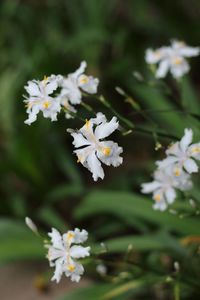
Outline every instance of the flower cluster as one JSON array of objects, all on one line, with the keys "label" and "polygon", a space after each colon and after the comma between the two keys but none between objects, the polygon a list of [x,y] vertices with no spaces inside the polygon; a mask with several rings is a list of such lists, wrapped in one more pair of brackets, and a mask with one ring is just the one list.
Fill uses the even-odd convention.
[{"label": "flower cluster", "polygon": [[200,143],[191,144],[193,137],[193,133],[192,129],[185,129],[184,135],[181,140],[171,145],[166,151],[167,157],[161,161],[156,162],[157,167],[158,167],[153,176],[154,180],[151,182],[142,184],[142,193],[153,193],[153,198],[155,201],[154,208],[162,211],[166,209],[169,204],[173,203],[176,197],[176,190],[184,191],[191,189],[192,185],[191,176],[192,173],[198,172],[198,166],[195,160],[200,160]]},{"label": "flower cluster", "polygon": [[27,107],[28,119],[24,122],[29,125],[36,121],[38,113],[41,111],[45,118],[50,118],[52,122],[57,120],[57,114],[61,111],[62,107],[66,113],[66,118],[71,117],[71,112],[75,114],[76,110],[73,105],[81,104],[82,95],[82,91],[91,94],[96,94],[99,80],[91,76],[88,76],[84,74],[87,65],[85,61],[83,61],[78,69],[74,73],[70,74],[66,77],[59,75],[52,75],[48,77],[44,77],[43,81],[35,80],[29,81],[25,87],[25,89],[28,94],[24,101]]},{"label": "flower cluster", "polygon": [[70,277],[71,281],[79,282],[82,274],[83,276],[84,270],[83,266],[78,260],[78,259],[90,256],[90,247],[84,247],[80,245],[86,241],[88,237],[88,234],[86,230],[81,231],[77,228],[73,231],[69,231],[65,234],[61,235],[56,229],[52,228],[52,231],[48,234],[51,239],[51,244],[44,245],[48,248],[48,253],[47,257],[49,261],[51,267],[55,267],[54,277],[53,275],[52,280],[54,280],[58,283],[61,279],[63,273],[68,277]]},{"label": "flower cluster", "polygon": [[118,128],[119,124],[116,117],[113,117],[110,122],[107,122],[106,116],[101,113],[97,113],[96,118],[91,118],[90,120],[86,120],[85,125],[77,131],[70,129],[68,130],[71,134],[74,139],[73,144],[78,149],[74,151],[78,158],[77,162],[79,162],[91,172],[95,182],[99,178],[104,179],[104,171],[101,165],[101,162],[108,166],[113,165],[111,166],[117,167],[122,163],[123,159],[120,155],[124,150],[112,141],[105,141],[103,140],[111,134]]},{"label": "flower cluster", "polygon": [[164,46],[156,50],[148,49],[147,49],[145,58],[147,63],[152,65],[153,64],[158,64],[158,67],[156,71],[156,78],[164,78],[167,74],[169,70],[175,79],[182,77],[185,74],[189,72],[190,68],[190,67],[186,59],[187,58],[191,57],[198,56],[200,52],[200,48],[198,47],[192,47],[188,46],[183,42],[175,40],[171,42],[171,46]]}]

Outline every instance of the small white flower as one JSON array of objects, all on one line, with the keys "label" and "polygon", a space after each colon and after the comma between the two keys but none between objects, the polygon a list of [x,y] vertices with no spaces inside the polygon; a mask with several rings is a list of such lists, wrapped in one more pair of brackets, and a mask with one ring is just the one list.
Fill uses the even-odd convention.
[{"label": "small white flower", "polygon": [[154,180],[151,182],[142,184],[142,193],[153,193],[153,199],[155,200],[155,204],[153,206],[154,209],[157,209],[163,211],[166,209],[168,205],[173,203],[176,197],[176,189],[178,189],[182,191],[187,190],[191,188],[192,184],[190,180],[190,176],[183,171],[181,175],[178,177],[175,176],[171,167],[167,167],[169,168],[161,169],[157,169],[154,173]]},{"label": "small white flower", "polygon": [[48,249],[48,253],[47,257],[50,263],[50,267],[55,267],[54,275],[51,280],[56,280],[57,284],[60,281],[63,273],[68,277],[70,277],[71,281],[79,282],[81,275],[85,272],[82,264],[78,262],[78,259],[86,257],[90,255],[90,247],[83,247],[79,245],[74,244],[80,244],[85,242],[88,238],[88,234],[86,230],[81,231],[77,228],[73,231],[68,231],[65,235],[61,235],[56,229],[52,228],[52,232],[48,234],[51,239],[51,244],[45,245]]},{"label": "small white flower", "polygon": [[98,264],[96,268],[97,273],[102,276],[105,276],[107,272],[107,267],[103,264]]},{"label": "small white flower", "polygon": [[173,170],[175,176],[179,177],[183,171],[184,170],[189,173],[189,174],[198,172],[198,166],[195,160],[200,160],[200,143],[191,144],[192,142],[193,137],[193,133],[192,129],[185,129],[184,131],[184,135],[180,141],[175,143],[169,148],[166,150],[167,158],[161,161],[157,162],[158,167],[160,168],[164,168],[168,166],[172,166]]},{"label": "small white flower", "polygon": [[56,100],[52,95],[62,81],[62,77],[60,75],[56,76],[54,75],[49,76],[51,77],[46,77],[41,81],[36,80],[28,81],[28,83],[26,87],[25,85],[25,89],[29,95],[24,101],[26,103],[27,111],[27,112],[29,116],[25,123],[29,125],[34,122],[37,118],[37,115],[40,111],[44,114],[42,115],[46,118],[50,118],[52,122],[57,120],[57,113],[60,112],[61,108],[60,102]]},{"label": "small white flower", "polygon": [[167,74],[168,71],[170,71],[173,77],[176,78],[180,78],[190,70],[190,66],[185,58],[191,57],[198,56],[200,52],[200,48],[198,47],[192,47],[188,46],[183,42],[178,41],[174,40],[169,47],[162,47],[156,50],[155,51],[151,49],[147,49],[145,57],[147,63],[150,64],[159,64],[156,73],[156,77],[159,78],[164,78]]},{"label": "small white flower", "polygon": [[101,165],[101,162],[108,166],[113,165],[111,166],[117,167],[122,163],[123,159],[119,156],[124,150],[112,141],[103,141],[103,139],[107,137],[114,132],[118,128],[119,124],[116,117],[113,117],[110,122],[107,122],[105,115],[101,113],[97,113],[96,117],[86,121],[85,125],[81,129],[76,131],[68,130],[71,134],[74,139],[73,144],[78,149],[73,152],[78,156],[78,161],[91,172],[95,182],[99,178],[104,179],[104,171]]},{"label": "small white flower", "polygon": [[68,77],[64,78],[62,83],[62,87],[61,94],[65,96],[69,101],[72,104],[79,104],[81,101],[82,95],[82,91],[83,91],[89,94],[94,94],[97,92],[97,88],[99,83],[99,79],[92,77],[94,76],[88,76],[84,74],[84,72],[87,66],[87,62],[83,61],[80,66],[75,72],[68,75]]}]

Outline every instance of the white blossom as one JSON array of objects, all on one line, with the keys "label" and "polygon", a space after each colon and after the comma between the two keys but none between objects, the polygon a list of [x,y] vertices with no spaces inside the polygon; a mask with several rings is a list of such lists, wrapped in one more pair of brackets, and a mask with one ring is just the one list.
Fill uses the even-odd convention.
[{"label": "white blossom", "polygon": [[70,277],[71,281],[79,282],[81,276],[84,272],[83,266],[78,260],[78,259],[86,257],[90,255],[90,247],[84,247],[78,244],[84,243],[88,239],[88,234],[86,230],[80,230],[76,228],[74,231],[69,231],[62,235],[54,228],[52,228],[52,231],[48,234],[51,239],[51,244],[47,244],[46,246],[48,249],[48,253],[47,257],[50,263],[50,267],[55,267],[54,275],[51,280],[55,280],[58,283],[61,279],[63,273],[68,277]]},{"label": "white blossom", "polygon": [[75,105],[80,103],[81,101],[82,95],[82,91],[87,93],[90,94],[94,94],[97,92],[97,88],[99,83],[99,79],[92,77],[94,76],[88,76],[84,74],[84,72],[87,66],[87,64],[85,61],[81,62],[80,66],[75,72],[70,74],[65,78],[63,80],[62,84],[61,95],[66,97],[71,104]]},{"label": "white blossom", "polygon": [[153,206],[154,209],[157,209],[163,211],[167,208],[168,205],[173,203],[176,197],[176,189],[183,191],[190,189],[192,186],[189,175],[183,171],[181,175],[178,177],[175,176],[171,167],[167,167],[167,168],[158,169],[155,171],[153,176],[154,180],[151,182],[142,184],[142,193],[153,193],[153,199],[155,202]]},{"label": "white blossom", "polygon": [[108,166],[113,165],[111,166],[117,167],[122,163],[123,159],[120,155],[124,150],[116,143],[112,141],[105,141],[103,140],[115,131],[119,126],[116,116],[112,118],[108,123],[105,116],[101,113],[97,113],[96,117],[86,121],[85,125],[77,131],[72,130],[68,130],[71,134],[74,139],[73,144],[78,149],[73,152],[78,156],[78,161],[91,172],[95,182],[99,178],[104,179],[104,171],[101,165],[101,162]]},{"label": "white blossom", "polygon": [[42,115],[46,118],[50,118],[52,122],[57,120],[57,113],[60,112],[61,108],[60,102],[51,95],[56,91],[56,90],[61,83],[62,81],[62,76],[58,75],[59,76],[51,75],[50,77],[46,77],[41,81],[36,80],[28,81],[27,87],[26,85],[25,88],[26,92],[27,90],[28,95],[25,99],[24,101],[26,104],[28,116],[28,119],[24,122],[29,125],[34,122],[37,118],[37,115],[40,111],[44,114]]},{"label": "white blossom", "polygon": [[170,71],[173,77],[176,78],[180,78],[190,70],[190,67],[186,59],[186,58],[191,57],[198,56],[200,52],[200,48],[198,47],[192,47],[188,46],[183,42],[173,40],[171,44],[171,46],[166,47],[162,47],[156,50],[148,49],[147,49],[145,58],[147,63],[150,64],[158,64],[158,67],[156,71],[156,77],[159,78],[163,78],[167,75],[168,71]]},{"label": "white blossom", "polygon": [[183,171],[184,170],[189,174],[198,172],[198,166],[195,160],[200,160],[200,142],[198,143],[192,144],[193,134],[193,133],[192,129],[187,129],[187,127],[184,131],[184,135],[181,140],[173,144],[166,150],[166,154],[167,156],[164,160],[156,162],[159,168],[164,168],[168,166],[172,166],[173,170],[175,176],[179,177]]},{"label": "white blossom", "polygon": [[105,276],[107,272],[107,268],[105,264],[101,263],[102,264],[98,264],[96,268],[97,273],[102,276]]}]

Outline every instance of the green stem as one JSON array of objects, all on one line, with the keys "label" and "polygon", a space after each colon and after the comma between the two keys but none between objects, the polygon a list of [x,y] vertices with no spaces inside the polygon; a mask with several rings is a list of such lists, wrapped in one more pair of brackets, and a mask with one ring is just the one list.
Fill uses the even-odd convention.
[{"label": "green stem", "polygon": [[177,281],[174,287],[174,300],[180,300],[180,287],[178,282]]}]

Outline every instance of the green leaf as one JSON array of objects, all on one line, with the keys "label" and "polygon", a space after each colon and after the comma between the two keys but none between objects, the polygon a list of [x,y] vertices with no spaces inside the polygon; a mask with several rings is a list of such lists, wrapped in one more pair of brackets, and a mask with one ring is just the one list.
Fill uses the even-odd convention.
[{"label": "green leaf", "polygon": [[77,219],[81,219],[99,214],[104,214],[106,213],[115,215],[121,217],[126,218],[126,216],[132,216],[132,218],[138,218],[146,222],[160,226],[168,230],[177,232],[181,233],[185,235],[190,234],[200,234],[200,223],[198,219],[193,218],[181,219],[177,215],[172,215],[168,212],[162,212],[153,210],[151,201],[148,201],[147,198],[143,197],[139,195],[126,192],[108,191],[94,191],[89,194],[85,199],[81,205],[76,209],[75,215]]},{"label": "green leaf", "polygon": [[16,221],[12,221],[8,219],[0,219],[0,238],[1,242],[0,251],[0,263],[12,261],[31,259],[40,259],[45,257],[45,250],[43,246],[43,243],[39,237],[35,236],[25,224]]}]

